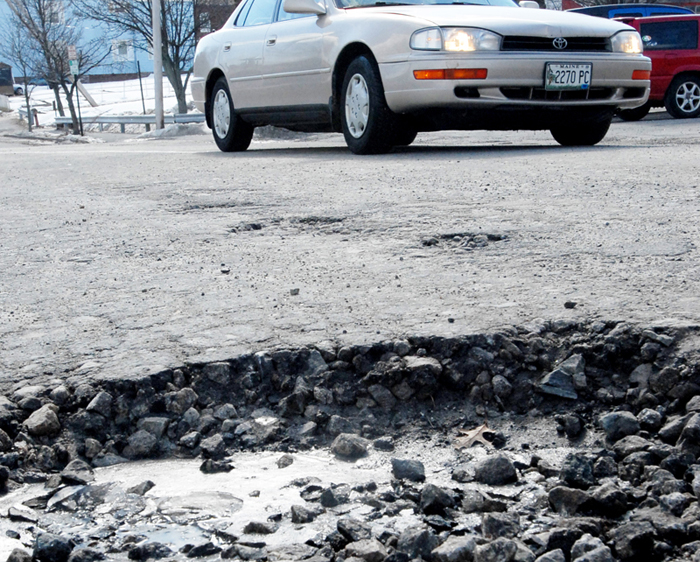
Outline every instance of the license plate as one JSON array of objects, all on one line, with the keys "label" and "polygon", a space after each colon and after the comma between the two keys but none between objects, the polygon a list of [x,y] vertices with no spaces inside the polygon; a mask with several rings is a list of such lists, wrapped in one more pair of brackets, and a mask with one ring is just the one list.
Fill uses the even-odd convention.
[{"label": "license plate", "polygon": [[592,74],[592,63],[546,63],[545,78],[545,90],[584,90],[589,88]]}]

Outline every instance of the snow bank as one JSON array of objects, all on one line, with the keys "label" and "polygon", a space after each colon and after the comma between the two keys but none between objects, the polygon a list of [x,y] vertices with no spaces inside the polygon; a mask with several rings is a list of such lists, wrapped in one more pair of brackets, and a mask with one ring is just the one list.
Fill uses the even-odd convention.
[{"label": "snow bank", "polygon": [[156,129],[142,134],[137,137],[137,139],[151,139],[172,138],[186,136],[207,134],[204,130],[204,126],[201,124],[171,124],[162,129]]}]

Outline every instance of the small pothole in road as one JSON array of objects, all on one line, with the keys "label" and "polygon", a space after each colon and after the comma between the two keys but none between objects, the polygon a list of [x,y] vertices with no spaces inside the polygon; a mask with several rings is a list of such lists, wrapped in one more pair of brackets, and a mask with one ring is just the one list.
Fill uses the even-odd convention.
[{"label": "small pothole in road", "polygon": [[343,222],[344,218],[337,217],[333,217],[315,216],[311,216],[298,218],[294,221],[303,224],[308,224],[312,225],[321,224],[332,224],[339,223]]},{"label": "small pothole in road", "polygon": [[265,225],[259,222],[252,222],[248,223],[242,223],[236,226],[232,226],[228,228],[228,232],[232,234],[243,232],[259,231],[263,229]]},{"label": "small pothole in road", "polygon": [[285,218],[278,217],[269,219],[251,222],[241,222],[240,224],[228,227],[228,232],[232,234],[256,231],[260,231],[264,228],[274,226],[285,230],[292,229],[306,231],[325,233],[336,233],[340,231],[339,228],[345,219],[341,217],[313,216]]},{"label": "small pothole in road", "polygon": [[181,210],[182,212],[203,211],[222,209],[229,209],[252,206],[254,203],[246,202],[224,201],[217,202],[200,203],[186,204]]},{"label": "small pothole in road", "polygon": [[426,247],[458,248],[465,250],[471,250],[488,246],[492,242],[504,241],[508,239],[507,235],[502,234],[482,233],[452,233],[437,235],[426,236],[421,238],[421,246]]}]

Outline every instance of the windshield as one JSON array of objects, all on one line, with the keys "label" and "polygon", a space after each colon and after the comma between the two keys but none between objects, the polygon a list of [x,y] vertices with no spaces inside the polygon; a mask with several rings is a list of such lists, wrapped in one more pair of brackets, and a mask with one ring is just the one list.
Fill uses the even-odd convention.
[{"label": "windshield", "polygon": [[466,0],[462,1],[444,0],[399,0],[395,1],[389,0],[334,0],[339,8],[358,8],[380,6],[400,6],[423,5],[475,5],[494,6],[519,7],[513,0]]}]

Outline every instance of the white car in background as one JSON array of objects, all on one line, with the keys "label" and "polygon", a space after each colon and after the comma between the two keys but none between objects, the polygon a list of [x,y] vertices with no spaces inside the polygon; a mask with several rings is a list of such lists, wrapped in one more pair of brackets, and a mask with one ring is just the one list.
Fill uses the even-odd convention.
[{"label": "white car in background", "polygon": [[343,133],[349,149],[356,154],[384,153],[395,146],[411,144],[418,132],[452,129],[550,130],[557,142],[567,146],[596,144],[604,138],[615,110],[634,108],[646,103],[649,94],[651,61],[642,54],[642,41],[637,31],[619,22],[568,13],[523,8],[509,0],[409,0],[402,2],[367,0],[244,0],[221,29],[200,40],[195,54],[192,93],[196,105],[203,112],[221,151],[240,151],[248,148],[255,126],[274,125],[298,131]]}]

